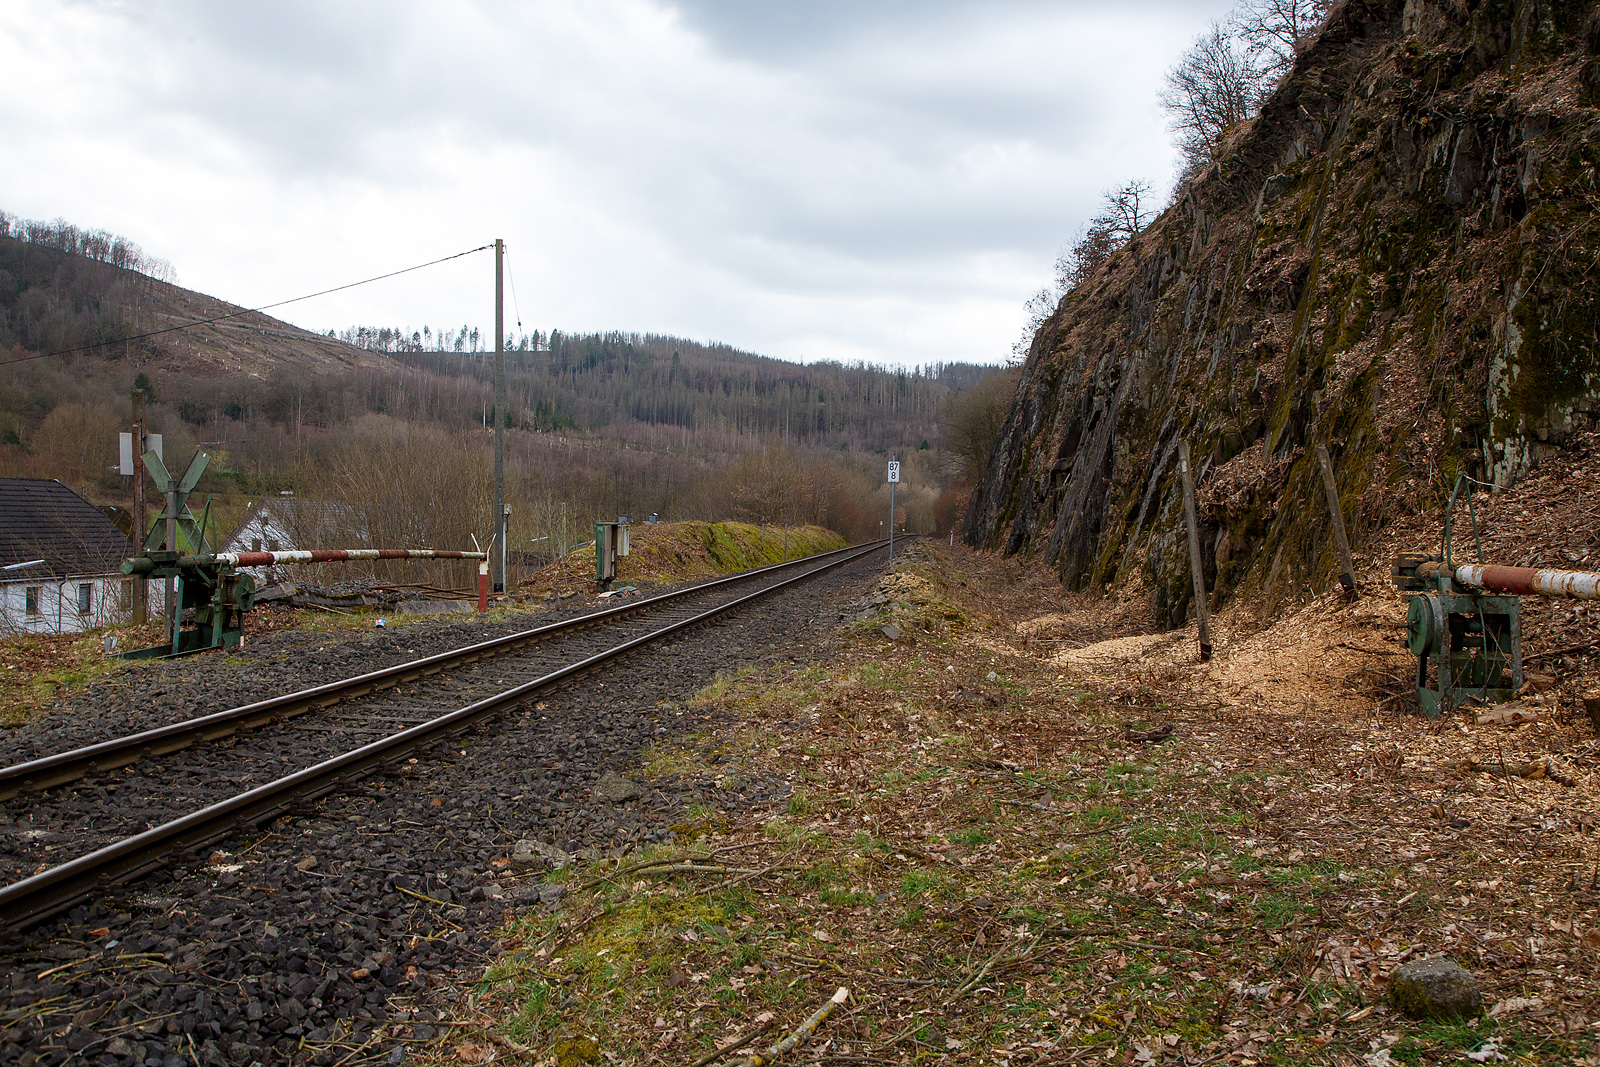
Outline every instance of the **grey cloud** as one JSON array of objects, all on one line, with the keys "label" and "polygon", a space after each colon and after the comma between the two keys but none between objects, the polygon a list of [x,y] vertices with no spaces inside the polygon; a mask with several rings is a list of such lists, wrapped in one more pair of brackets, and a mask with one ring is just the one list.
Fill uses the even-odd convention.
[{"label": "grey cloud", "polygon": [[[987,0],[981,4],[966,0],[720,0],[669,0],[669,6],[680,13],[686,24],[727,52],[769,59],[789,59],[834,48],[861,37],[895,37],[926,24],[949,20],[996,21],[1035,13],[1105,12],[1105,0]],[[1131,15],[1155,16],[1194,7],[1179,0],[1138,0],[1117,5]]]},{"label": "grey cloud", "polygon": [[[407,233],[448,246],[460,230],[487,225],[550,263],[540,323],[674,329],[792,355],[800,337],[834,336],[838,351],[893,343],[873,319],[885,306],[920,307],[932,318],[1013,301],[1015,317],[1101,189],[1137,174],[1163,184],[1167,138],[1150,104],[1157,86],[1128,79],[1128,69],[1157,69],[1163,32],[1174,51],[1227,3],[1148,0],[1115,6],[1070,0],[547,0],[531,3],[463,0],[447,7],[414,0],[219,4],[205,0],[80,5],[96,31],[87,40],[40,8],[30,32],[56,33],[75,58],[52,87],[83,127],[66,132],[140,157],[141,216],[175,221],[132,236],[185,269],[185,261],[223,258],[171,244],[175,234],[206,234],[183,215],[201,182],[228,189],[235,233],[307,252],[323,265],[347,256],[301,215],[360,217],[403,250]],[[27,211],[54,216],[107,202],[94,168],[79,166],[57,204]],[[453,304],[423,313],[401,302],[388,320],[439,323],[482,314]],[[1016,329],[973,323],[974,334],[994,333],[992,355],[1004,355]],[[1084,52],[1083,18],[1113,39]],[[14,140],[28,123],[14,104],[15,128],[0,116],[0,140]],[[49,123],[32,123],[29,146],[54,143]],[[564,320],[563,308],[581,308],[589,323]],[[274,262],[259,270],[293,271],[295,262]]]}]

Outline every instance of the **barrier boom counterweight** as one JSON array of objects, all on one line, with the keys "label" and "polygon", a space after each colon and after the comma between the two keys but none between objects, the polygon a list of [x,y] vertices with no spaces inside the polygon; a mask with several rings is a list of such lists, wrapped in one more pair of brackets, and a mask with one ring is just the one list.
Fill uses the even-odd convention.
[{"label": "barrier boom counterweight", "polygon": [[[122,658],[135,659],[174,656],[202,650],[241,645],[244,617],[255,604],[256,580],[248,573],[239,573],[237,568],[289,564],[381,560],[484,559],[486,553],[450,550],[402,549],[354,549],[346,550],[268,551],[221,553],[181,553],[173,551],[151,551],[123,562],[121,572],[133,576],[168,579],[176,588],[175,613],[170,642],[124,653]],[[193,610],[193,627],[185,630],[178,624],[187,608]]]},{"label": "barrier boom counterweight", "polygon": [[1397,587],[1412,592],[1407,615],[1407,645],[1418,661],[1416,686],[1420,706],[1431,717],[1466,702],[1493,703],[1508,700],[1524,684],[1519,597],[1530,595],[1600,601],[1600,573],[1477,564],[1455,565],[1432,555],[1400,554],[1391,569]]}]

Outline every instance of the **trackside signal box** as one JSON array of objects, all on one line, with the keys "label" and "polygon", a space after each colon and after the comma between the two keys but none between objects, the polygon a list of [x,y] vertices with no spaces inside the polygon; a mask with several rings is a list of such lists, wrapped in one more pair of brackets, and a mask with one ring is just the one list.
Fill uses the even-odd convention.
[{"label": "trackside signal box", "polygon": [[617,558],[629,556],[628,519],[619,519],[619,521],[597,523],[595,529],[596,578],[602,590],[607,589],[616,576]]}]

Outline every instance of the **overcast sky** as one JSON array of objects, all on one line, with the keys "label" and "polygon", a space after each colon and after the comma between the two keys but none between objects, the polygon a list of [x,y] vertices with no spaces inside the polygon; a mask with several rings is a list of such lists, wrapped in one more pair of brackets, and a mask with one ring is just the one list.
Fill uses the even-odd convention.
[{"label": "overcast sky", "polygon": [[[1049,279],[1053,262],[1109,187],[1140,176],[1166,194],[1176,160],[1156,100],[1164,71],[1226,3],[1206,0],[538,0],[479,2],[276,0],[272,3],[0,0],[0,210],[117,231],[173,263],[182,285],[253,307],[506,239],[516,298],[507,295],[507,328],[665,332],[795,360],[839,359],[911,364],[1004,359],[1022,328],[1024,300]],[[280,316],[307,327],[476,325],[493,334],[493,258],[482,252],[437,268],[282,309]]]}]

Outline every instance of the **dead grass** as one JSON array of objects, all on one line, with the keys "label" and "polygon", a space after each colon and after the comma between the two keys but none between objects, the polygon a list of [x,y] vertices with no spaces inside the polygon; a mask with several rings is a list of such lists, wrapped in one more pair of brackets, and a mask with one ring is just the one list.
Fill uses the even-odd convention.
[{"label": "dead grass", "polygon": [[[731,778],[756,765],[789,776],[794,793],[786,808],[731,823],[729,813],[706,812],[672,848],[679,869],[621,871],[602,863],[570,877],[577,889],[559,917],[528,915],[506,930],[508,950],[473,989],[456,1036],[431,1053],[454,1061],[689,1063],[772,1012],[785,1033],[845,984],[854,997],[793,1060],[811,1063],[905,1063],[935,1056],[966,1063],[1455,1063],[1490,1040],[1516,1063],[1591,1063],[1600,1008],[1600,897],[1594,841],[1595,746],[1571,722],[1485,727],[1402,716],[1373,689],[1403,689],[1409,664],[1387,639],[1395,608],[1380,593],[1353,609],[1317,604],[1263,632],[1224,620],[1218,660],[1198,670],[1191,634],[1140,638],[1138,619],[1027,581],[1014,563],[930,545],[899,566],[922,579],[927,618],[953,602],[967,624],[903,627],[916,643],[890,646],[876,629],[857,625],[829,665],[724,680],[714,698],[734,721],[658,757],[666,771],[710,762]],[[1405,958],[1448,953],[1477,974],[1493,1012],[1470,1024],[1413,1023],[1390,1012],[1382,997],[1387,974]],[[1460,774],[1447,763],[1466,752],[1512,760],[1548,756],[1575,784]],[[916,622],[915,584],[891,578],[881,613]],[[1129,729],[1172,724],[1165,743],[1129,742]]]},{"label": "dead grass", "polygon": [[[156,619],[142,626],[125,625],[101,628],[85,633],[21,635],[0,639],[0,728],[21,726],[39,717],[81,686],[119,670],[140,669],[148,661],[125,661],[104,650],[107,637],[116,639],[115,653],[152,646],[162,639],[162,623]],[[461,621],[462,616],[416,616],[371,610],[348,613],[262,605],[245,617],[244,636],[246,644],[279,630],[296,629],[332,635],[346,635],[371,630],[380,616],[388,627],[431,625],[443,619]],[[493,621],[528,610],[518,604],[492,604],[488,614],[474,617]]]},{"label": "dead grass", "polygon": [[14,727],[30,721],[62,694],[121,665],[103,652],[104,633],[97,631],[85,634],[31,635],[8,638],[0,643],[0,727]]},{"label": "dead grass", "polygon": [[[847,541],[831,531],[815,526],[762,528],[748,523],[690,521],[673,523],[637,524],[630,527],[630,556],[619,558],[616,585],[653,585],[709,578],[845,547]],[[595,586],[594,549],[592,545],[575,551],[529,576],[517,587],[521,594],[551,594]]]}]

